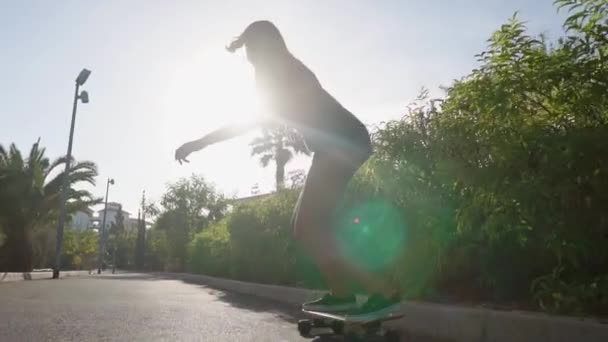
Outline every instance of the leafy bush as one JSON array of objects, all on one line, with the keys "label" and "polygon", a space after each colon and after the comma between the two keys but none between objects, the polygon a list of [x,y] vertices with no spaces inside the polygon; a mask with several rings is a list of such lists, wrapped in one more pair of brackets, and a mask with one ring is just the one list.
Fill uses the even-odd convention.
[{"label": "leafy bush", "polygon": [[195,272],[222,276],[254,282],[315,287],[323,286],[317,271],[310,261],[300,250],[292,238],[291,218],[298,194],[295,190],[283,190],[270,197],[253,201],[236,206],[226,218],[196,235],[190,246],[190,267]]},{"label": "leafy bush", "polygon": [[227,205],[223,197],[216,191],[214,186],[206,181],[203,177],[193,174],[190,178],[182,179],[167,186],[167,190],[161,200],[161,204],[164,209],[157,218],[153,228],[147,233],[151,235],[147,240],[146,257],[146,268],[151,269],[170,271],[186,271],[188,256],[188,246],[195,234],[204,230],[211,224],[223,218]]},{"label": "leafy bush", "polygon": [[77,269],[91,269],[95,267],[98,253],[98,236],[96,232],[92,230],[86,230],[82,231],[70,229],[66,229],[64,233],[64,257],[69,264],[69,267]]},{"label": "leafy bush", "polygon": [[[458,299],[521,302],[537,301],[540,306],[549,311],[606,313],[606,282],[608,219],[605,212],[608,201],[608,159],[608,69],[604,61],[608,48],[607,35],[608,4],[604,1],[588,1],[573,8],[572,16],[565,22],[570,34],[552,46],[543,39],[527,36],[524,25],[515,17],[492,36],[488,51],[479,54],[480,67],[448,88],[440,111],[433,106],[414,105],[403,120],[389,122],[375,133],[376,155],[360,174],[353,190],[359,198],[365,193],[388,200],[401,209],[407,220],[408,237],[402,260],[395,273],[410,296],[430,296],[433,292]],[[571,6],[578,2],[558,1],[560,5]],[[427,100],[425,92],[419,100]]]},{"label": "leafy bush", "polygon": [[189,247],[189,254],[190,268],[193,272],[215,276],[224,277],[232,277],[229,264],[230,258],[230,235],[227,224],[228,219],[223,219],[200,233],[196,234]]}]

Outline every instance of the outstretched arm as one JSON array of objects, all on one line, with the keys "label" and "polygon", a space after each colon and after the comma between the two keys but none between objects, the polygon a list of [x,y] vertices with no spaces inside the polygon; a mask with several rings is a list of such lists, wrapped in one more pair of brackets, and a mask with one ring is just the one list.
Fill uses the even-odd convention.
[{"label": "outstretched arm", "polygon": [[184,144],[175,151],[175,158],[180,164],[183,162],[189,162],[186,157],[193,152],[198,151],[210,145],[239,136],[263,124],[263,121],[255,121],[257,122],[252,122],[240,124],[231,124],[215,130],[201,138]]}]

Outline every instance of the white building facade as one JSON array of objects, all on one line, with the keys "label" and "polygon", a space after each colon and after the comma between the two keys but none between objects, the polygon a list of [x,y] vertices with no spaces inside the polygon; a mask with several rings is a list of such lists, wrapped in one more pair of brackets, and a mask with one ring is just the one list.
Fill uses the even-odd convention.
[{"label": "white building facade", "polygon": [[[121,204],[113,202],[109,202],[105,211],[106,216],[105,223],[105,229],[106,231],[110,229],[112,225],[116,223],[116,218],[118,215],[119,211],[122,212],[124,226],[126,231],[128,231],[131,229],[132,221],[130,218],[130,213],[121,209]],[[104,222],[104,209],[102,209],[97,211],[97,216],[96,220],[99,228]]]},{"label": "white building facade", "polygon": [[[102,226],[104,215],[104,208],[97,210],[96,215],[94,215],[94,211],[90,209],[83,210],[75,212],[71,217],[71,228],[77,230],[93,229],[98,230]],[[120,203],[112,202],[108,202],[106,211],[105,230],[108,231],[116,222],[116,218],[118,215],[119,209],[122,213],[123,217],[124,227],[126,232],[137,231],[137,218],[131,218],[129,212],[122,210]]]},{"label": "white building facade", "polygon": [[87,209],[75,212],[71,218],[71,228],[75,230],[84,230],[88,229],[93,228],[93,224],[94,220],[93,215],[93,210],[87,208]]}]

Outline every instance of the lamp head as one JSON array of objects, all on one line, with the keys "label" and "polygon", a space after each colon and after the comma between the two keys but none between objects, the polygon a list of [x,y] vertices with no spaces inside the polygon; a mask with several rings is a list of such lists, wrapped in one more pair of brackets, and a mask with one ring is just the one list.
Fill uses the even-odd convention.
[{"label": "lamp head", "polygon": [[91,73],[91,71],[85,68],[79,74],[76,80],[76,83],[80,86],[81,86],[86,82],[88,78]]}]

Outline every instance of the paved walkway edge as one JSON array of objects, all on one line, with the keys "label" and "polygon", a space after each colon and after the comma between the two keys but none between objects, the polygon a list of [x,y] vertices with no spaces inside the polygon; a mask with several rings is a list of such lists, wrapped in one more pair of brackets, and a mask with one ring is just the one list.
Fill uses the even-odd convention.
[{"label": "paved walkway edge", "polygon": [[[0,272],[0,283],[7,282],[14,282],[28,280],[48,279],[52,279],[52,272],[42,271],[44,272],[23,272],[25,273],[17,272]],[[60,278],[63,278],[76,276],[89,275],[89,271],[60,271]]]},{"label": "paved walkway edge", "polygon": [[[597,320],[555,316],[539,313],[515,311],[504,311],[415,302],[403,302],[402,307],[406,317],[390,324],[403,332],[406,341],[414,341],[418,338],[429,338],[434,341],[449,342],[536,342],[540,341],[551,342],[571,342],[575,341],[596,342],[608,342],[608,324],[603,324]],[[214,288],[261,297],[292,305],[298,305],[317,296],[323,292],[305,289],[271,285],[258,284],[200,275],[177,273],[151,273],[156,276],[181,279],[189,282],[207,285]]]}]

